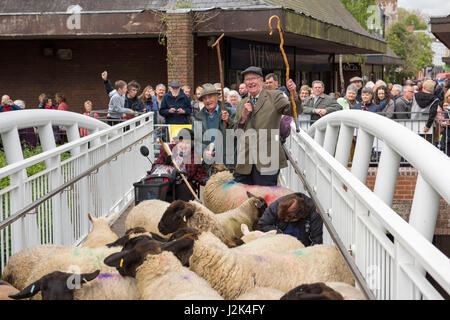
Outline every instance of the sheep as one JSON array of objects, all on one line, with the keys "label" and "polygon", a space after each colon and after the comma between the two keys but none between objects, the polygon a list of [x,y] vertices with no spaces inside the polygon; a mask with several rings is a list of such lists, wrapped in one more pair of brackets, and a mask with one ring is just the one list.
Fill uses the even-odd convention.
[{"label": "sheep", "polygon": [[317,245],[281,254],[270,254],[262,255],[240,252],[236,250],[227,248],[212,232],[203,232],[194,243],[193,253],[189,260],[190,269],[208,281],[214,289],[218,291],[225,299],[235,299],[256,286],[269,287],[286,292],[301,284],[330,281],[344,282],[353,285],[354,279],[348,267],[336,247],[327,245]]},{"label": "sheep", "polygon": [[167,208],[171,204],[161,200],[154,199],[152,200],[146,200],[141,202],[129,212],[126,218],[125,222],[125,226],[126,230],[131,229],[137,227],[143,227],[147,231],[152,232],[158,235],[163,236],[159,231],[157,226],[163,214]]},{"label": "sheep", "polygon": [[[104,247],[95,248],[81,247],[71,247],[69,250],[65,249],[58,253],[47,257],[32,269],[26,282],[27,286],[32,283],[36,282],[44,276],[55,271],[67,272],[80,274],[83,273],[89,273],[98,269],[101,272],[107,272],[114,273],[115,269],[104,264],[103,261],[104,257],[121,250],[121,247],[114,247],[110,248]],[[36,298],[40,299],[40,295]]]},{"label": "sheep", "polygon": [[88,219],[92,222],[93,226],[91,231],[86,238],[86,239],[82,245],[84,247],[94,248],[101,247],[105,245],[118,239],[118,236],[111,230],[110,225],[118,216],[118,213],[114,213],[109,217],[105,218],[103,217],[99,218],[95,218],[88,214]]},{"label": "sheep", "polygon": [[285,293],[277,289],[266,287],[254,287],[248,291],[237,298],[236,300],[280,300],[280,299]]},{"label": "sheep", "polygon": [[19,292],[19,290],[14,287],[10,284],[4,281],[0,281],[0,300],[11,300],[13,299],[8,296],[13,295]]},{"label": "sheep", "polygon": [[228,171],[223,171],[215,174],[210,177],[205,186],[203,194],[203,201],[205,206],[214,213],[220,213],[237,208],[240,204],[246,200],[246,191],[249,191],[253,194],[264,198],[269,205],[278,198],[288,194],[294,193],[295,192],[285,187],[277,186],[255,186],[238,183],[233,180],[233,175]]},{"label": "sheep", "polygon": [[281,297],[280,300],[366,300],[366,297],[362,294],[360,290],[348,284],[340,282],[324,282],[326,283],[318,282],[320,283],[304,284],[299,286],[291,290]]},{"label": "sheep", "polygon": [[173,202],[164,213],[158,225],[159,230],[163,234],[168,234],[187,226],[199,229],[201,231],[211,231],[223,241],[228,237],[239,237],[243,235],[240,227],[242,223],[246,224],[252,227],[256,224],[259,218],[267,207],[266,201],[260,197],[255,197],[248,193],[249,198],[241,204],[238,208],[219,214],[215,214],[201,204],[195,201],[186,202],[179,200]]},{"label": "sheep", "polygon": [[[272,230],[265,233],[258,231],[254,231],[250,232],[247,225],[241,224],[241,229],[244,235],[241,239],[246,243],[242,245],[232,249],[235,251],[245,253],[252,253],[260,255],[263,255],[275,253],[286,253],[293,250],[302,249],[306,247],[296,238],[290,235],[284,234],[276,234],[276,230]],[[260,238],[254,238],[258,236]],[[248,241],[252,239],[256,240]]]},{"label": "sheep", "polygon": [[136,300],[138,296],[137,293],[137,284],[136,279],[129,277],[123,277],[117,273],[100,273],[100,269],[88,274],[75,274],[57,271],[48,274],[31,284],[20,292],[9,297],[15,299],[23,299],[30,298],[41,292],[42,300]]},{"label": "sheep", "polygon": [[[107,265],[116,267],[119,272],[124,276],[136,277],[139,298],[143,300],[223,300],[219,293],[212,289],[208,282],[187,268],[182,266],[180,262],[172,252],[162,251],[162,247],[160,243],[145,236],[141,236],[130,240],[134,247],[108,256],[104,261]],[[176,240],[178,243],[185,242],[192,245],[193,239],[185,238],[181,240]],[[124,248],[129,244],[127,243]]]},{"label": "sheep", "polygon": [[9,258],[8,262],[3,271],[2,278],[4,280],[19,290],[21,290],[26,287],[27,280],[31,272],[37,264],[47,259],[47,257],[54,256],[58,254],[72,249],[66,246],[47,244],[42,245],[37,245],[30,248],[26,248],[16,253]]}]

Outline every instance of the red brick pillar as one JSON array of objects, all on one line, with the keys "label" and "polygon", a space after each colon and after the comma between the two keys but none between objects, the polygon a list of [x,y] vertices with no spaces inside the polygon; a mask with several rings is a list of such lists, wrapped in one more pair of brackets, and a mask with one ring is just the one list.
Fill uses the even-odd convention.
[{"label": "red brick pillar", "polygon": [[168,83],[175,80],[179,82],[181,86],[186,85],[190,86],[193,93],[194,79],[194,40],[193,31],[192,16],[190,12],[186,13],[171,13],[167,14],[167,65]]}]

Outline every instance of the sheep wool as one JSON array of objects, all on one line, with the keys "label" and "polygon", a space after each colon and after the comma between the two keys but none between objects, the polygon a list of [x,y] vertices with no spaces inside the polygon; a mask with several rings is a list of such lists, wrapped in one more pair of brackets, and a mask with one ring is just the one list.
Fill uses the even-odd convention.
[{"label": "sheep wool", "polygon": [[255,186],[238,183],[233,180],[233,175],[228,171],[223,171],[212,175],[205,185],[203,196],[203,201],[206,207],[215,213],[221,213],[236,208],[247,199],[246,190],[257,196],[263,197],[269,205],[277,199],[288,194],[294,193],[295,192],[285,187],[277,186]]},{"label": "sheep wool", "polygon": [[237,298],[236,300],[280,300],[280,299],[285,293],[277,289],[266,287],[254,287],[248,291]]},{"label": "sheep wool", "polygon": [[367,300],[367,299],[363,293],[358,289],[357,288],[346,283],[340,282],[327,282],[324,284],[335,290],[341,294],[343,296],[344,300]]},{"label": "sheep wool", "polygon": [[270,254],[262,255],[240,252],[229,248],[210,232],[203,232],[194,244],[193,253],[190,259],[190,269],[208,281],[212,287],[216,290],[226,299],[235,299],[250,290],[255,286],[268,287],[286,292],[301,284],[319,282],[343,282],[353,285],[354,279],[342,256],[334,246],[318,245],[282,254]]},{"label": "sheep wool", "polygon": [[89,214],[88,216],[93,225],[93,227],[91,231],[88,235],[85,241],[82,245],[84,247],[95,248],[104,246],[109,243],[115,242],[118,238],[117,234],[112,231],[110,227],[110,223],[118,217],[117,212],[109,217],[105,218],[104,217],[98,218],[93,217]]},{"label": "sheep wool", "polygon": [[155,199],[153,200],[149,200],[143,201],[131,210],[128,214],[125,222],[125,226],[126,230],[128,230],[137,227],[143,227],[146,231],[155,233],[159,235],[165,237],[158,231],[158,224],[162,216],[166,210],[170,203],[160,200]]},{"label": "sheep wool", "polygon": [[100,273],[97,278],[87,283],[83,284],[81,288],[74,291],[74,300],[138,300],[137,282],[135,278],[129,277],[122,277],[119,273],[116,272],[112,273]]},{"label": "sheep wool", "polygon": [[242,237],[241,223],[251,227],[256,224],[259,218],[259,210],[256,206],[256,202],[262,202],[260,199],[253,197],[252,198],[248,198],[236,208],[220,214],[216,214],[203,205],[195,201],[189,201],[189,204],[195,208],[194,214],[187,219],[187,226],[198,229],[201,231],[210,231],[213,233],[223,241],[228,237]]},{"label": "sheep wool", "polygon": [[136,269],[136,277],[138,290],[140,299],[145,300],[222,300],[222,297],[209,285],[207,281],[203,279],[187,268],[182,266],[179,260],[174,256],[172,252],[165,251],[157,255],[148,255],[142,265]]},{"label": "sheep wool", "polygon": [[10,298],[9,299],[9,295],[13,295],[19,292],[19,290],[18,290],[10,284],[4,281],[0,281],[0,300],[14,300]]},{"label": "sheep wool", "polygon": [[[71,247],[71,249],[62,251],[48,257],[44,260],[39,262],[31,272],[26,282],[25,287],[52,272],[56,271],[69,272],[78,274],[85,273],[91,273],[98,269],[102,272],[116,273],[116,268],[105,265],[103,261],[106,257],[114,253],[121,251],[122,247],[114,247],[110,248],[104,247],[95,248],[81,247]],[[41,294],[39,293],[32,298],[41,300]]]},{"label": "sheep wool", "polygon": [[272,254],[281,253],[286,253],[293,250],[296,250],[305,248],[303,244],[296,238],[290,235],[284,234],[276,234],[274,235],[266,235],[249,242],[237,247],[231,249],[234,251],[245,253],[252,253],[260,255]]},{"label": "sheep wool", "polygon": [[35,266],[43,261],[47,260],[47,258],[72,249],[72,247],[48,244],[37,245],[30,248],[26,248],[13,255],[9,258],[8,262],[3,271],[2,278],[20,291],[27,286],[27,280]]}]

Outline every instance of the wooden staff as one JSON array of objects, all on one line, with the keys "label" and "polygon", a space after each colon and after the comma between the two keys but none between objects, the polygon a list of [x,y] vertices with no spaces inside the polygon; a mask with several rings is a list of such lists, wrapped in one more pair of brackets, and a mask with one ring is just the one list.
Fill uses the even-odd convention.
[{"label": "wooden staff", "polygon": [[[289,78],[289,74],[290,70],[288,60],[283,47],[284,43],[284,40],[280,23],[280,18],[276,15],[274,15],[270,17],[269,22],[270,34],[268,35],[272,35],[273,31],[271,23],[272,19],[275,18],[277,19],[277,27],[279,31],[281,43],[280,41],[280,49],[283,56],[286,67],[286,83],[288,82]],[[293,108],[294,121],[296,128],[296,132],[300,132],[297,116],[296,105],[294,95],[292,91],[290,91],[290,95],[291,101]]]},{"label": "wooden staff", "polygon": [[[221,88],[221,97],[222,107],[222,111],[226,111],[225,107],[224,96],[224,88],[223,79],[222,62],[221,58],[220,41],[224,36],[224,34],[223,32],[220,36],[212,46],[212,47],[216,47],[217,51],[219,67],[220,80]],[[227,127],[227,123],[225,121],[224,124],[224,134]]]},{"label": "wooden staff", "polygon": [[161,144],[168,156],[171,156],[172,163],[174,166],[179,172],[182,178],[188,187],[195,199],[200,202],[200,201],[197,195],[185,177],[181,172],[181,170],[177,164],[172,157],[172,153],[170,149],[161,138],[158,137],[157,139],[160,144]]}]

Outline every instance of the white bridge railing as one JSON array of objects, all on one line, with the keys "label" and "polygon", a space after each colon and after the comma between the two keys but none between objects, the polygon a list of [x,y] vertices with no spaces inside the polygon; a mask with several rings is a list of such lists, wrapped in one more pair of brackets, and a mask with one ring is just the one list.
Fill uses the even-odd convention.
[{"label": "white bridge railing", "polygon": [[[0,190],[0,272],[6,264],[9,257],[24,248],[46,243],[69,245],[76,245],[83,241],[90,229],[88,213],[96,217],[108,216],[114,213],[122,213],[134,199],[133,184],[145,175],[150,163],[139,153],[139,145],[143,143],[152,148],[153,114],[148,113],[111,127],[95,119],[69,112],[49,110],[24,110],[5,113],[0,115],[0,131],[9,165],[0,169],[0,179],[9,177],[9,186]],[[44,151],[36,156],[23,160],[17,130],[32,126],[37,127],[40,140]],[[19,214],[28,206],[99,165],[97,169],[42,203],[37,207],[26,214]],[[56,147],[52,129],[56,125],[65,125],[69,138],[69,143]],[[26,168],[39,163],[45,163],[45,169],[31,176],[27,177]],[[79,139],[78,124],[83,128],[89,129],[91,134]],[[35,111],[34,117],[28,115],[28,124],[20,118],[28,111]],[[71,153],[68,159],[61,161],[61,155]],[[117,156],[109,161],[104,161],[114,155]]]},{"label": "white bridge railing", "polygon": [[[382,116],[362,111],[350,110],[332,113],[316,122],[307,133],[302,130],[298,135],[292,127],[292,132],[285,145],[306,183],[306,188],[297,176],[292,165],[282,170],[280,176],[282,184],[296,191],[304,192],[311,191],[328,219],[337,232],[346,249],[351,253],[358,268],[377,299],[443,299],[426,277],[426,272],[448,293],[450,293],[450,260],[431,243],[436,221],[440,198],[450,202],[450,189],[447,184],[450,179],[450,170],[436,170],[450,167],[450,159],[427,141],[403,126]],[[401,156],[417,169],[419,174],[408,224],[391,207]],[[374,137],[383,140],[384,144],[378,169],[374,192],[370,191],[365,185]],[[359,130],[351,169],[347,168],[355,128]],[[333,242],[328,233],[324,230],[324,244]],[[387,236],[387,232],[393,236],[393,242]]]}]

